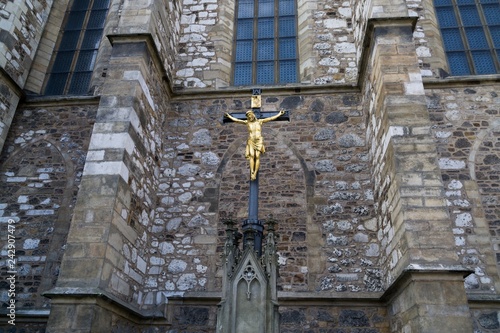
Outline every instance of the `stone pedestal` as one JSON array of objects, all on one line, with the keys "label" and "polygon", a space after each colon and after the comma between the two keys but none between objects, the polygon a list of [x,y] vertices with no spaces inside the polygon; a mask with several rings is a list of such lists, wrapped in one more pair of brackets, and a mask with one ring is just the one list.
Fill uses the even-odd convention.
[{"label": "stone pedestal", "polygon": [[219,306],[217,322],[217,333],[254,333],[258,332],[275,333],[279,332],[279,320],[276,285],[277,269],[276,247],[274,240],[274,221],[268,222],[268,231],[262,257],[254,248],[253,230],[245,230],[245,243],[242,250],[240,250],[239,243],[242,236],[234,226],[234,221],[226,220],[226,240],[223,258],[224,262],[223,290],[221,302]]}]

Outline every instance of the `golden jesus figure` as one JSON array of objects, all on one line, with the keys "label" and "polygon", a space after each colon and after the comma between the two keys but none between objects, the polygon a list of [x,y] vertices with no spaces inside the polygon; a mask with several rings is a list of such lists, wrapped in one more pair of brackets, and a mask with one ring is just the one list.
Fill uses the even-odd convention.
[{"label": "golden jesus figure", "polygon": [[245,157],[250,161],[250,176],[251,180],[255,180],[260,166],[260,155],[265,153],[265,147],[262,135],[262,124],[276,119],[285,113],[285,111],[281,109],[277,115],[261,119],[257,119],[254,113],[250,109],[246,114],[247,119],[243,121],[232,116],[228,113],[224,113],[226,117],[237,123],[246,124],[249,133],[245,153]]}]

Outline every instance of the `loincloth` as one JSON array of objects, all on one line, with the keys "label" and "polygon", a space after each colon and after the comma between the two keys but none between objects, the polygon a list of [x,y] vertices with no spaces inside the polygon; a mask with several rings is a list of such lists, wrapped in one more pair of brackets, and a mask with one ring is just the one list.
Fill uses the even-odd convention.
[{"label": "loincloth", "polygon": [[265,152],[265,147],[264,142],[262,137],[260,138],[248,139],[247,142],[247,146],[252,147],[254,151],[259,151],[261,154]]}]

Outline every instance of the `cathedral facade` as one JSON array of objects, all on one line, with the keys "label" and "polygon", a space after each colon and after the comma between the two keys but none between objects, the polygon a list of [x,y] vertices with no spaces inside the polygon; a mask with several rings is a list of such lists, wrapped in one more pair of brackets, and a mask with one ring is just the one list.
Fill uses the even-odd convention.
[{"label": "cathedral facade", "polygon": [[225,114],[243,114],[252,108],[252,97],[257,89],[261,97],[260,111],[269,116],[285,110],[287,121],[272,121],[261,126],[265,149],[260,156],[258,205],[260,218],[273,221],[277,275],[275,281],[278,331],[285,333],[341,333],[496,332],[500,331],[500,5],[498,0],[28,0],[1,0],[0,5],[0,274],[0,332],[232,332],[230,328],[219,327],[226,277],[227,220],[235,221],[239,231],[249,208],[250,172],[246,149],[248,132],[244,125],[225,121]]}]

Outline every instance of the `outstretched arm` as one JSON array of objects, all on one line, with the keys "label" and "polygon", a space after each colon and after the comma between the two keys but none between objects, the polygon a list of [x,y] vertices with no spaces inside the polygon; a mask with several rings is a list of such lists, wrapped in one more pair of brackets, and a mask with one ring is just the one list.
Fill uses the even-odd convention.
[{"label": "outstretched arm", "polygon": [[261,122],[263,123],[268,122],[274,120],[278,118],[284,114],[285,114],[285,113],[284,109],[280,109],[280,111],[276,115],[266,118],[262,119]]},{"label": "outstretched arm", "polygon": [[243,124],[245,124],[248,122],[245,120],[241,120],[236,118],[232,116],[228,113],[225,113],[224,116],[230,119],[235,122]]}]

